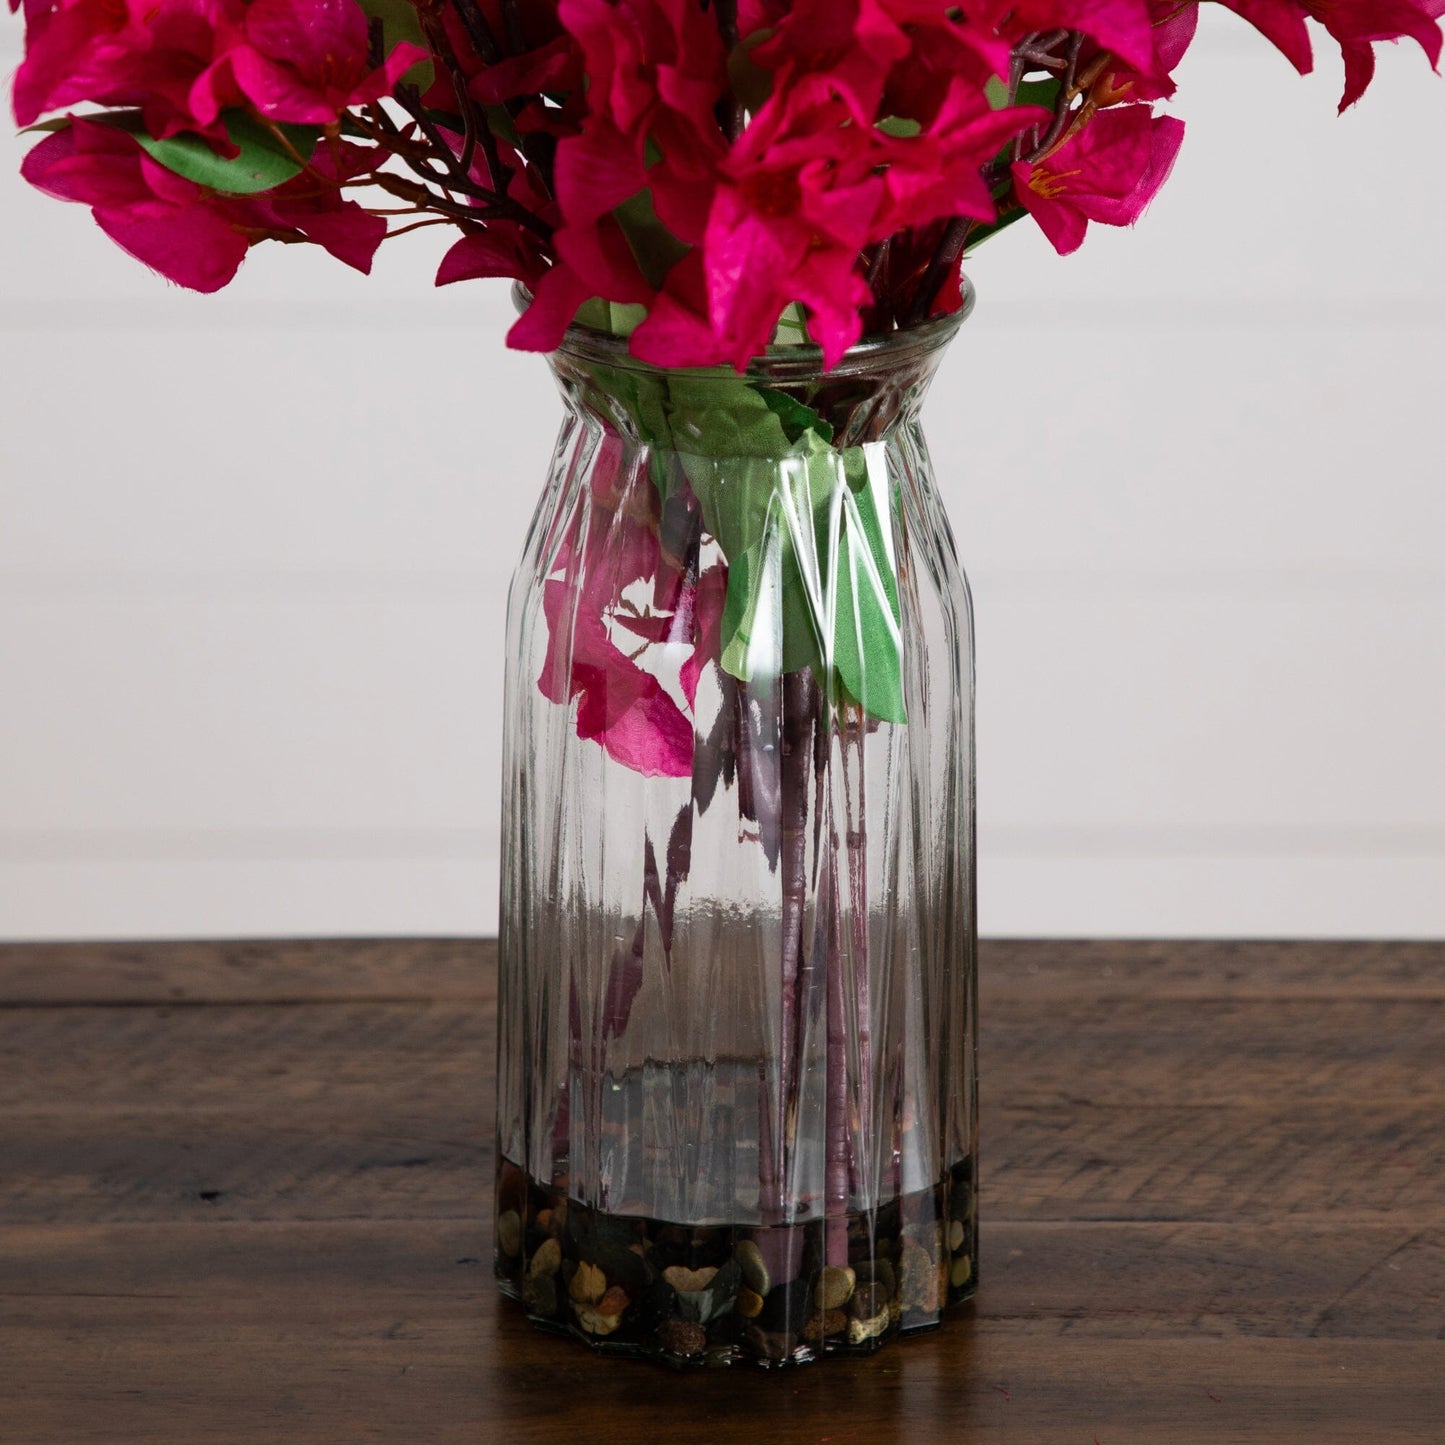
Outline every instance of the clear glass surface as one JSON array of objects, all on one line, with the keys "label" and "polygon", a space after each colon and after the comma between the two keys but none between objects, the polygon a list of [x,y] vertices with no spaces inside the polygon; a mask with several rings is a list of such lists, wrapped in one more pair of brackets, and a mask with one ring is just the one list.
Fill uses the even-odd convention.
[{"label": "clear glass surface", "polygon": [[575,329],[552,361],[566,410],[548,479],[510,593],[507,646],[498,1115],[497,1274],[533,1320],[607,1349],[664,1356],[673,1363],[798,1362],[828,1353],[871,1350],[971,1293],[976,1280],[976,1145],[973,659],[971,607],[918,418],[931,374],[966,312],[857,347],[826,374],[812,350],[779,350],[747,373],[659,371],[632,360],[617,340]]}]

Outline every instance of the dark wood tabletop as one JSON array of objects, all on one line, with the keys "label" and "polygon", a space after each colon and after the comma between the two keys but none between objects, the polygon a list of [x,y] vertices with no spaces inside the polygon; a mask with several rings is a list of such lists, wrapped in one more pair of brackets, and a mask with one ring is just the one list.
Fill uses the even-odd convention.
[{"label": "dark wood tabletop", "polygon": [[750,1369],[679,1375],[651,1363],[609,1359],[530,1329],[492,1285],[488,1233],[495,998],[494,945],[479,940],[22,946],[0,947],[0,1441],[13,1444],[366,1441],[799,1442],[968,1440],[969,1445],[1166,1445],[1170,1442],[1429,1444],[1445,1441],[1445,944],[999,943],[984,944],[982,1260],[979,1297],[935,1333],[893,1343],[875,1356],[770,1373]]}]

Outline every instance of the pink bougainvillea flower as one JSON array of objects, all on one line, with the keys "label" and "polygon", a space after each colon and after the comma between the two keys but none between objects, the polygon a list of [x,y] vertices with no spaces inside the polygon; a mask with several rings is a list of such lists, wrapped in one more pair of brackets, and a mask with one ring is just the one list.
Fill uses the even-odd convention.
[{"label": "pink bougainvillea flower", "polygon": [[[506,216],[492,216],[479,221],[450,248],[442,260],[436,278],[437,287],[480,278],[506,278],[520,281],[535,294],[539,291],[552,266],[552,249],[542,230]],[[557,208],[538,183],[536,174],[511,147],[496,141],[497,165],[506,175],[492,176],[481,146],[474,152],[472,174],[479,184],[505,190],[510,201],[549,225],[555,221]],[[537,349],[554,349],[582,301],[587,299],[586,288],[565,270],[547,286],[540,311],[523,319],[522,337],[535,336]],[[556,289],[566,279],[565,296]]]},{"label": "pink bougainvillea flower", "polygon": [[[597,741],[614,760],[646,776],[687,776],[692,772],[693,727],[657,679],[629,659],[612,641],[604,620],[584,595],[580,605],[573,605],[574,590],[567,580],[553,577],[544,584],[543,605],[549,631],[549,647],[539,684],[544,696],[555,703],[577,702],[576,731],[581,739]],[[568,670],[559,665],[563,652],[571,658]]]},{"label": "pink bougainvillea flower", "polygon": [[367,104],[392,91],[397,81],[428,53],[409,42],[396,45],[378,68],[370,66],[367,19],[357,0],[251,0],[243,7],[243,35],[226,46],[212,65],[196,79],[190,94],[190,111],[203,126],[210,124],[223,108],[244,102],[265,118],[281,122],[326,125],[350,106]]},{"label": "pink bougainvillea flower", "polygon": [[557,261],[536,281],[531,302],[507,334],[507,345],[513,349],[548,352],[557,348],[580,307],[595,294],[593,288],[573,271],[565,262]]},{"label": "pink bougainvillea flower", "polygon": [[1438,19],[1445,11],[1445,0],[1356,0],[1316,0],[1308,8],[1340,45],[1345,63],[1345,88],[1338,108],[1343,111],[1363,95],[1375,73],[1374,43],[1410,37],[1421,46],[1433,66],[1438,69],[1442,51],[1442,35]]},{"label": "pink bougainvillea flower", "polygon": [[701,248],[693,248],[671,268],[648,310],[648,314],[632,335],[629,345],[630,352],[640,359],[659,366],[694,366],[722,364],[728,359],[724,344],[714,330],[709,317],[708,289]]},{"label": "pink bougainvillea flower", "polygon": [[274,121],[329,124],[349,105],[366,103],[386,93],[426,53],[412,44],[396,45],[380,68],[370,68],[367,20],[357,0],[125,0],[51,0],[28,13],[27,54],[16,77],[13,108],[21,125],[29,125],[42,114],[85,101],[111,105],[141,104],[147,130],[159,139],[192,130],[226,144],[218,119],[222,109],[245,104]]},{"label": "pink bougainvillea flower", "polygon": [[534,99],[542,95],[579,90],[585,85],[581,53],[573,37],[564,33],[556,33],[543,43],[519,55],[505,57],[478,70],[469,88],[472,96],[486,104],[502,104],[515,99]]},{"label": "pink bougainvillea flower", "polygon": [[[17,122],[27,126],[46,113],[86,101],[112,105],[140,104],[150,133],[161,138],[185,130],[205,131],[212,121],[200,122],[190,113],[189,96],[192,85],[221,52],[240,41],[243,0],[99,0],[42,0],[27,10],[26,56],[16,75],[13,102]],[[224,140],[224,132],[217,127],[215,137]]]},{"label": "pink bougainvillea flower", "polygon": [[869,240],[875,241],[902,230],[925,225],[937,219],[959,215],[983,221],[993,221],[997,209],[979,171],[1005,143],[1030,125],[1047,123],[1050,113],[1040,108],[1027,106],[993,110],[977,89],[959,77],[948,87],[934,116],[917,136],[893,137],[879,131],[874,138],[887,198]]},{"label": "pink bougainvillea flower", "polygon": [[386,219],[369,214],[359,203],[346,198],[338,183],[372,171],[381,161],[375,148],[342,142],[319,146],[305,172],[272,191],[223,201],[226,213],[253,234],[253,239],[294,239],[299,235],[320,246],[337,259],[364,274],[369,274],[376,252],[387,235]]},{"label": "pink bougainvillea flower", "polygon": [[848,105],[839,99],[807,103],[805,86],[789,92],[790,105],[770,101],[734,146],[709,214],[704,247],[709,319],[728,359],[739,368],[765,347],[783,309],[794,300],[809,307],[811,331],[830,365],[862,334],[858,310],[871,296],[856,268],[859,251],[868,240],[885,197],[884,181],[874,173],[871,131],[852,124]]},{"label": "pink bougainvillea flower", "polygon": [[721,631],[728,577],[726,564],[718,562],[703,571],[694,586],[695,595],[691,604],[693,649],[681,669],[680,684],[690,706],[696,709],[696,693],[704,669],[718,658],[721,644]]},{"label": "pink bougainvillea flower", "polygon": [[[656,292],[613,212],[645,189],[661,222],[683,242],[701,239],[716,168],[727,148],[714,112],[727,87],[726,59],[713,18],[688,0],[561,0],[556,13],[568,48],[557,48],[554,59],[586,69],[585,110],[557,139],[554,167],[560,225],[554,235],[555,265],[535,282],[533,304],[509,334],[508,345],[524,349],[552,349],[582,303],[596,294],[614,302],[650,304]],[[488,88],[486,72],[476,84]],[[513,77],[501,89],[520,83]]]},{"label": "pink bougainvillea flower", "polygon": [[540,239],[535,232],[512,220],[489,221],[485,229],[466,234],[447,251],[438,270],[436,285],[442,286],[470,279],[501,278],[520,280],[534,288],[546,271],[547,267]]},{"label": "pink bougainvillea flower", "polygon": [[825,76],[803,76],[765,104],[729,153],[711,208],[703,244],[670,271],[647,319],[632,336],[634,354],[663,366],[728,361],[740,370],[765,347],[784,308],[796,302],[806,306],[810,333],[830,366],[862,335],[862,310],[873,299],[858,266],[859,251],[898,230],[959,213],[992,221],[996,209],[978,170],[1008,138],[1046,114],[1035,107],[994,112],[978,92],[957,81],[928,128],[907,138],[857,123],[850,101],[833,94]]},{"label": "pink bougainvillea flower", "polygon": [[1016,198],[1033,216],[1060,254],[1067,254],[1079,248],[1090,220],[1121,226],[1135,222],[1169,175],[1183,137],[1184,123],[1173,117],[1153,117],[1148,106],[1111,108],[1101,112],[1049,155],[1034,163],[1018,162],[1012,168]]},{"label": "pink bougainvillea flower", "polygon": [[[385,221],[343,197],[327,173],[335,161],[319,158],[312,175],[299,177],[270,193],[253,196],[221,196],[168,171],[152,160],[129,134],[109,125],[74,117],[67,128],[45,138],[25,157],[21,175],[40,189],[59,198],[88,204],[101,228],[125,250],[173,282],[201,292],[215,292],[234,277],[250,246],[264,239],[311,240],[354,268],[367,272],[386,231]],[[374,163],[352,154],[361,148],[347,147],[340,150],[341,167],[367,169]]]},{"label": "pink bougainvillea flower", "polygon": [[802,74],[825,74],[830,91],[843,101],[859,124],[873,125],[891,68],[911,51],[911,40],[891,13],[887,0],[795,0],[772,34],[750,50],[754,63],[779,73],[774,90],[782,93]]},{"label": "pink bougainvillea flower", "polygon": [[[623,595],[634,582],[652,580],[671,565],[663,560],[657,534],[659,501],[645,466],[624,468],[619,439],[606,436],[594,462],[589,515],[557,555],[556,574],[544,583],[543,605],[549,641],[538,686],[549,701],[577,704],[576,729],[580,738],[597,741],[614,760],[648,776],[688,776],[692,769],[694,732],[692,724],[658,679],[618,646],[611,633],[614,625],[649,644],[694,641],[699,610],[712,608],[716,582],[709,580],[706,600],[702,600],[702,582],[684,586],[680,577],[662,591],[675,603],[671,611],[643,615],[624,604]],[[690,705],[695,697],[695,678],[690,693],[683,684]]]},{"label": "pink bougainvillea flower", "polygon": [[[1172,73],[1181,62],[1196,34],[1199,11],[1198,4],[1178,4],[1176,0],[1147,0],[1153,21],[1154,58],[1149,70],[1140,71],[1123,64],[1113,66],[1096,81],[1090,92],[1090,101],[1099,106],[1166,99],[1174,95],[1177,89]],[[1088,43],[1081,52],[1079,66],[1080,72],[1089,70],[1102,48]]]},{"label": "pink bougainvillea flower", "polygon": [[145,155],[134,139],[113,127],[76,119],[68,128],[45,138],[30,151],[21,167],[25,180],[56,197],[91,205],[96,222],[122,248],[172,281],[200,292],[215,292],[232,279],[249,249],[250,238],[201,187],[162,168]]},{"label": "pink bougainvillea flower", "polygon": [[1345,88],[1339,107],[1342,111],[1361,97],[1374,74],[1373,43],[1409,37],[1415,39],[1434,66],[1438,67],[1443,43],[1438,19],[1445,13],[1445,0],[1297,0],[1223,0],[1224,5],[1251,23],[1277,47],[1302,75],[1313,69],[1313,54],[1306,21],[1308,16],[1317,19],[1341,46],[1345,62]]},{"label": "pink bougainvillea flower", "polygon": [[717,168],[728,149],[715,112],[727,89],[726,58],[713,16],[689,0],[561,0],[557,16],[579,49],[588,79],[585,115],[576,134],[562,137],[557,146],[555,169],[557,197],[564,224],[557,232],[557,249],[573,273],[609,300],[649,302],[654,291],[611,217],[615,208],[647,188],[657,216],[673,235],[688,244],[701,240]]},{"label": "pink bougainvillea flower", "polygon": [[1151,74],[1155,59],[1155,40],[1152,32],[1153,18],[1146,0],[977,0],[967,8],[975,20],[993,26],[1013,44],[1027,35],[1059,29],[1078,30],[1120,58],[1129,68]]}]

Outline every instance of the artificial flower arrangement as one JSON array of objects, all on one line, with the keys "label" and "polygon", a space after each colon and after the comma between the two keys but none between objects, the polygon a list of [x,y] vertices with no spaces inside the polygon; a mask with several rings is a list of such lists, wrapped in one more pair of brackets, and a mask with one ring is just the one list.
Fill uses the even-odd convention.
[{"label": "artificial flower arrangement", "polygon": [[[27,50],[13,87],[17,123],[49,131],[24,162],[25,178],[50,194],[90,205],[102,229],[131,253],[180,285],[211,292],[231,281],[249,248],[266,240],[316,244],[364,272],[383,240],[426,224],[459,230],[436,283],[511,276],[535,297],[508,340],[518,348],[551,351],[580,311],[592,323],[622,307],[635,356],[661,366],[743,365],[766,348],[785,313],[801,306],[809,334],[830,362],[861,337],[959,306],[958,264],[966,246],[1027,214],[1065,254],[1080,245],[1089,222],[1131,224],[1167,178],[1184,125],[1156,111],[1196,30],[1192,0],[800,0],[174,0],[11,0],[26,11]],[[1309,21],[1319,22],[1344,51],[1344,109],[1372,80],[1375,43],[1410,36],[1437,63],[1443,0],[1218,0],[1256,26],[1303,74],[1313,65]]]},{"label": "artificial flower arrangement", "polygon": [[[364,273],[382,242],[421,227],[455,227],[436,284],[510,277],[523,307],[508,344],[550,354],[569,414],[511,599],[505,776],[497,1257],[499,1277],[538,1323],[676,1363],[787,1362],[876,1347],[971,1294],[977,1278],[971,614],[916,417],[934,362],[969,306],[964,252],[1018,220],[1032,220],[1062,254],[1079,247],[1090,223],[1132,224],[1170,174],[1184,125],[1161,110],[1199,18],[1192,0],[330,0],[23,0],[28,46],[13,89],[16,121],[38,134],[23,175],[46,193],[89,205],[105,233],[163,276],[200,292],[220,289],[261,241],[315,244]],[[1313,22],[1342,47],[1347,107],[1370,85],[1376,43],[1410,37],[1437,64],[1445,0],[1221,0],[1307,72]]]}]

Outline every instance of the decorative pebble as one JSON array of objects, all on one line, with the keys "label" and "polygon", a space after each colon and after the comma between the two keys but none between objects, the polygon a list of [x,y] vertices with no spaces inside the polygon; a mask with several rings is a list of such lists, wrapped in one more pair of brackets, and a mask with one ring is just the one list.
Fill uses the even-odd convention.
[{"label": "decorative pebble", "polygon": [[596,1307],[599,1314],[606,1315],[619,1315],[627,1308],[631,1301],[626,1291],[620,1286],[614,1285],[606,1290]]},{"label": "decorative pebble", "polygon": [[629,1245],[618,1240],[604,1237],[590,1240],[587,1251],[596,1267],[602,1270],[609,1280],[621,1283],[634,1294],[640,1294],[646,1283],[647,1273],[641,1254],[637,1252]]},{"label": "decorative pebble", "polygon": [[528,1272],[535,1277],[554,1276],[561,1266],[562,1258],[561,1245],[557,1239],[548,1237],[538,1248],[532,1256]]},{"label": "decorative pebble", "polygon": [[[594,1305],[575,1305],[577,1317],[582,1327],[590,1333],[601,1336],[611,1335],[619,1327],[623,1313],[630,1303],[629,1297],[620,1286],[611,1286]],[[580,1268],[589,1268],[585,1264]]]},{"label": "decorative pebble", "polygon": [[879,1258],[856,1266],[859,1288],[866,1283],[875,1284],[881,1288],[886,1296],[892,1296],[897,1291],[897,1277],[893,1266],[888,1259]]},{"label": "decorative pebble", "polygon": [[847,1303],[855,1288],[856,1276],[852,1268],[841,1266],[826,1266],[822,1271],[814,1293],[814,1299],[818,1308],[825,1311],[836,1310]]},{"label": "decorative pebble", "polygon": [[558,1305],[556,1282],[551,1276],[528,1276],[523,1286],[523,1303],[529,1312],[536,1315],[549,1318],[555,1315]]},{"label": "decorative pebble", "polygon": [[856,1320],[873,1319],[882,1311],[886,1312],[889,1296],[882,1286],[876,1283],[860,1284],[849,1303],[849,1312]]},{"label": "decorative pebble", "polygon": [[750,1288],[745,1286],[739,1292],[736,1303],[736,1312],[745,1318],[755,1318],[761,1313],[764,1302],[762,1295]]},{"label": "decorative pebble", "polygon": [[687,1355],[699,1353],[705,1348],[707,1341],[706,1331],[701,1325],[676,1319],[667,1319],[658,1327],[657,1336],[664,1348],[674,1354]]},{"label": "decorative pebble", "polygon": [[939,1279],[938,1269],[927,1250],[916,1244],[909,1243],[904,1246],[900,1259],[899,1273],[902,1302],[906,1308],[933,1310],[938,1309]]},{"label": "decorative pebble", "polygon": [[954,1259],[950,1273],[950,1282],[956,1288],[961,1288],[969,1282],[972,1272],[970,1255],[959,1255]]},{"label": "decorative pebble", "polygon": [[935,1260],[941,1252],[944,1238],[944,1230],[942,1221],[935,1220],[928,1222],[910,1225],[903,1232],[905,1241],[923,1249]]},{"label": "decorative pebble", "polygon": [[857,1345],[882,1336],[889,1328],[893,1318],[886,1303],[883,1308],[871,1317],[850,1319],[848,1323],[848,1342]]},{"label": "decorative pebble", "polygon": [[522,1222],[519,1214],[513,1210],[508,1210],[499,1215],[496,1225],[496,1231],[498,1243],[503,1253],[508,1256],[514,1257],[521,1253],[522,1239]]},{"label": "decorative pebble", "polygon": [[616,1331],[621,1322],[621,1315],[605,1315],[591,1308],[574,1306],[579,1325],[589,1333],[599,1336],[606,1336]]},{"label": "decorative pebble", "polygon": [[834,1308],[813,1315],[805,1323],[801,1332],[802,1338],[811,1343],[843,1332],[847,1325],[847,1316],[843,1310]]},{"label": "decorative pebble", "polygon": [[597,1267],[586,1262],[580,1262],[577,1267],[569,1288],[572,1299],[580,1304],[589,1305],[597,1303],[606,1292],[607,1282],[605,1274]]},{"label": "decorative pebble", "polygon": [[962,1221],[956,1219],[950,1222],[948,1240],[949,1250],[956,1253],[962,1248],[965,1238],[965,1229]]},{"label": "decorative pebble", "polygon": [[742,1271],[743,1278],[748,1288],[758,1296],[766,1296],[772,1288],[771,1276],[761,1251],[753,1240],[743,1240],[735,1247],[734,1256]]},{"label": "decorative pebble", "polygon": [[795,1333],[806,1316],[812,1312],[812,1292],[806,1279],[799,1278],[783,1284],[777,1284],[766,1298],[758,1323],[760,1328],[777,1333]]},{"label": "decorative pebble", "polygon": [[718,1272],[717,1267],[705,1267],[694,1271],[680,1266],[671,1266],[663,1271],[663,1277],[678,1293],[691,1293],[706,1290]]}]

